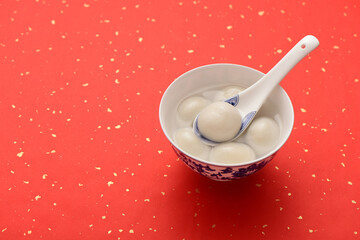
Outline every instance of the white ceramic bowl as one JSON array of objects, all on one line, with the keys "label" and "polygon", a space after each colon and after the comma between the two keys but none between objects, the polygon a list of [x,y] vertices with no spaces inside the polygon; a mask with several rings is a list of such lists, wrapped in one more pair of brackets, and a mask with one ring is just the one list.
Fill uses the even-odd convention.
[{"label": "white ceramic bowl", "polygon": [[172,145],[175,152],[184,163],[194,171],[211,179],[222,181],[238,179],[254,173],[261,169],[269,162],[270,162],[289,137],[293,128],[294,120],[294,113],[292,104],[288,96],[281,86],[277,86],[270,95],[267,101],[271,101],[274,106],[273,111],[281,122],[280,126],[280,139],[272,151],[262,157],[249,162],[234,164],[224,164],[214,163],[197,158],[185,152],[177,146],[173,138],[174,128],[172,113],[182,99],[190,93],[207,87],[227,84],[230,85],[240,85],[244,87],[248,87],[261,78],[264,74],[254,69],[244,66],[233,64],[212,64],[199,67],[191,70],[183,74],[174,81],[170,85],[164,93],[160,103],[159,113],[160,123],[164,133]]}]

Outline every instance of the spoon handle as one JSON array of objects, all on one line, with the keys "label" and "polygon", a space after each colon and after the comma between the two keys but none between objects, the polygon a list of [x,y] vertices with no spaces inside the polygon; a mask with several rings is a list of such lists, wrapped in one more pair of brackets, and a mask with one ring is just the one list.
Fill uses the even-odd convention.
[{"label": "spoon handle", "polygon": [[[246,94],[246,89],[244,92],[244,99],[245,95],[251,96],[257,96],[257,101],[261,106],[267,97],[271,92],[281,81],[295,65],[312,51],[320,44],[317,38],[311,35],[307,35],[296,44],[276,65],[265,75],[250,88],[248,93]],[[256,93],[256,94],[249,93],[251,92]],[[262,97],[264,99],[258,99]],[[249,100],[252,98],[250,96]]]},{"label": "spoon handle", "polygon": [[319,45],[319,42],[317,38],[311,35],[307,35],[296,44],[278,63],[266,74],[266,78],[268,78],[270,88],[272,88],[279,84],[281,80],[285,77],[292,68]]}]

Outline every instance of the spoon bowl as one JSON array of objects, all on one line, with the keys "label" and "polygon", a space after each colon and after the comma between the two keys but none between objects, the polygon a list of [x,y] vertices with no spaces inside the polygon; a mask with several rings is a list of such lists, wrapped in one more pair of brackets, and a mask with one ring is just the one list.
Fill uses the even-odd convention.
[{"label": "spoon bowl", "polygon": [[[273,90],[290,71],[299,62],[319,45],[319,42],[317,38],[311,35],[307,35],[296,44],[273,68],[257,82],[242,92],[224,101],[238,109],[239,112],[242,117],[242,121],[240,129],[234,138],[227,140],[232,141],[239,137],[248,127],[261,107]],[[217,142],[207,138],[199,131],[198,119],[201,112],[196,117],[193,124],[193,131],[206,145],[214,146],[223,142]]]}]

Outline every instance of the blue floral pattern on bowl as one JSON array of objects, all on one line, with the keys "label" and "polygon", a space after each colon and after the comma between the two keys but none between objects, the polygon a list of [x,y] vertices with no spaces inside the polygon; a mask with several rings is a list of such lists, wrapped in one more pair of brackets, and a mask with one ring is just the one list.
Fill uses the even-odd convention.
[{"label": "blue floral pattern on bowl", "polygon": [[200,174],[213,180],[220,181],[227,181],[239,179],[245,177],[254,173],[258,171],[264,167],[268,163],[272,160],[276,153],[273,154],[257,162],[245,165],[239,166],[221,166],[213,165],[210,163],[204,163],[190,157],[185,154],[178,149],[174,146],[172,146],[175,152],[182,161],[190,168],[194,171]]}]

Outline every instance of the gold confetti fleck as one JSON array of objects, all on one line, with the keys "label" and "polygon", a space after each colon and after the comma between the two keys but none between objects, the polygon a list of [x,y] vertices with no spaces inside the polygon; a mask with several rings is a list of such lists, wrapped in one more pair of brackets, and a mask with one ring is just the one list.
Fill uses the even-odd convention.
[{"label": "gold confetti fleck", "polygon": [[344,108],[342,108],[341,112],[342,110],[342,113],[344,113],[346,109]]},{"label": "gold confetti fleck", "polygon": [[104,220],[105,218],[106,220],[106,216],[105,216],[100,217]]},{"label": "gold confetti fleck", "polygon": [[109,108],[107,108],[107,112],[111,112],[113,111]]},{"label": "gold confetti fleck", "polygon": [[86,8],[90,7],[90,4],[85,3],[82,5]]},{"label": "gold confetti fleck", "polygon": [[85,87],[88,86],[89,84],[90,83],[85,83],[81,85]]},{"label": "gold confetti fleck", "polygon": [[357,77],[355,80],[354,78],[354,82],[358,83],[359,81],[359,79]]},{"label": "gold confetti fleck", "polygon": [[186,52],[191,53],[195,52],[193,51],[195,50],[189,50]]},{"label": "gold confetti fleck", "polygon": [[317,176],[314,174],[312,174],[312,177],[315,178]]},{"label": "gold confetti fleck", "polygon": [[30,230],[28,230],[27,233],[30,234],[33,232]]},{"label": "gold confetti fleck", "polygon": [[150,202],[150,199],[144,199],[144,202]]},{"label": "gold confetti fleck", "polygon": [[116,124],[115,129],[117,129],[121,128],[121,125],[117,125]]},{"label": "gold confetti fleck", "polygon": [[216,226],[216,224],[214,224],[213,223],[212,228],[215,228]]},{"label": "gold confetti fleck", "polygon": [[250,55],[247,56],[249,57],[247,58],[252,59],[252,56]]},{"label": "gold confetti fleck", "polygon": [[263,185],[261,184],[256,184],[255,183],[256,187],[261,187]]},{"label": "gold confetti fleck", "polygon": [[146,141],[149,142],[150,142],[150,138],[146,138]]},{"label": "gold confetti fleck", "polygon": [[39,195],[37,195],[35,198],[36,202],[37,201],[42,197]]},{"label": "gold confetti fleck", "polygon": [[111,181],[110,180],[107,184],[109,188],[112,184],[113,184],[115,183]]},{"label": "gold confetti fleck", "polygon": [[109,230],[108,233],[109,234],[113,231]]},{"label": "gold confetti fleck", "polygon": [[347,182],[349,183],[347,184],[352,185],[352,182],[350,181]]},{"label": "gold confetti fleck", "polygon": [[135,230],[131,229],[130,228],[129,233],[134,233],[134,231]]},{"label": "gold confetti fleck", "polygon": [[322,67],[321,70],[322,72],[326,72],[326,69]]},{"label": "gold confetti fleck", "polygon": [[293,195],[289,192],[288,195],[289,196]]},{"label": "gold confetti fleck", "polygon": [[332,47],[335,49],[339,49],[339,46],[335,45]]},{"label": "gold confetti fleck", "polygon": [[344,168],[345,166],[345,165],[342,161],[341,164]]},{"label": "gold confetti fleck", "polygon": [[230,30],[234,27],[230,25],[226,27],[228,28],[226,29]]},{"label": "gold confetti fleck", "polygon": [[82,183],[78,183],[78,186],[82,187],[84,185]]},{"label": "gold confetti fleck", "polygon": [[311,229],[309,229],[309,233],[312,233],[315,232]]},{"label": "gold confetti fleck", "polygon": [[306,109],[302,108],[300,108],[300,111],[304,113],[306,112]]},{"label": "gold confetti fleck", "polygon": [[302,220],[304,218],[301,216],[299,216],[296,218]]},{"label": "gold confetti fleck", "polygon": [[101,167],[95,167],[96,170],[101,170]]},{"label": "gold confetti fleck", "polygon": [[304,152],[308,152],[309,150],[308,149],[304,149]]},{"label": "gold confetti fleck", "polygon": [[52,137],[56,138],[56,134],[51,134]]},{"label": "gold confetti fleck", "polygon": [[123,232],[123,229],[120,229],[117,231],[122,232]]},{"label": "gold confetti fleck", "polygon": [[139,42],[142,42],[143,40],[142,36],[141,38],[140,36],[138,39]]},{"label": "gold confetti fleck", "polygon": [[6,228],[5,228],[0,231],[3,232],[4,232],[8,229]]},{"label": "gold confetti fleck", "polygon": [[17,155],[17,157],[22,157],[24,153],[25,152],[19,152]]},{"label": "gold confetti fleck", "polygon": [[275,51],[279,54],[281,54],[282,53],[282,49],[278,49]]},{"label": "gold confetti fleck", "polygon": [[269,225],[265,224],[261,227],[265,228],[268,227],[268,226]]},{"label": "gold confetti fleck", "polygon": [[258,14],[259,16],[263,16],[265,12],[266,11],[259,11]]},{"label": "gold confetti fleck", "polygon": [[218,46],[221,48],[225,48],[225,45],[221,44]]},{"label": "gold confetti fleck", "polygon": [[350,201],[354,204],[356,204],[356,201],[354,200]]},{"label": "gold confetti fleck", "polygon": [[54,25],[55,25],[55,20],[51,20],[51,24]]},{"label": "gold confetti fleck", "polygon": [[161,193],[164,197],[165,193],[165,192],[161,192]]}]

